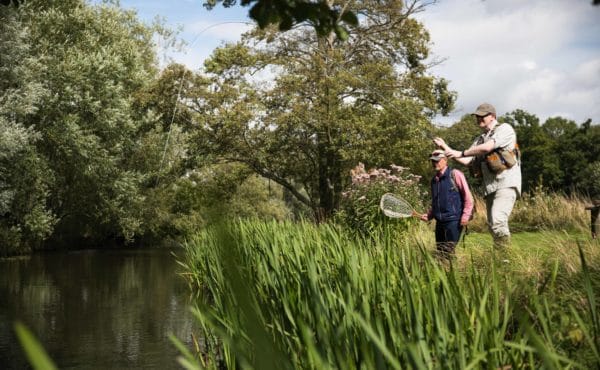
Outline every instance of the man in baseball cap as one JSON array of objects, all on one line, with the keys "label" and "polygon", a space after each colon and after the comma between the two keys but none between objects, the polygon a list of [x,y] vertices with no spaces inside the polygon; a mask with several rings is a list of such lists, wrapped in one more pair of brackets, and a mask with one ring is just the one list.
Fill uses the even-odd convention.
[{"label": "man in baseball cap", "polygon": [[427,213],[421,215],[421,220],[425,221],[436,220],[436,225],[435,234],[437,255],[442,258],[447,259],[451,259],[454,255],[455,247],[458,242],[462,229],[469,223],[473,208],[473,198],[464,175],[461,171],[448,167],[448,160],[443,150],[438,149],[432,152],[429,159],[436,174],[432,177],[431,184],[432,203]]},{"label": "man in baseball cap", "polygon": [[438,162],[442,159],[446,159],[446,157],[443,150],[442,150],[439,149],[432,152],[430,157],[428,158],[432,161]]}]

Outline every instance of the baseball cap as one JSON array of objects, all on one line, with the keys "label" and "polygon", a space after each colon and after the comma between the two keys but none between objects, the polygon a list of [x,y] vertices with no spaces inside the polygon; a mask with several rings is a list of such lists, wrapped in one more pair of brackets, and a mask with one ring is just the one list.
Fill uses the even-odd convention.
[{"label": "baseball cap", "polygon": [[476,110],[472,115],[481,116],[486,116],[490,114],[496,115],[496,111],[493,105],[492,105],[488,103],[483,103],[478,106]]},{"label": "baseball cap", "polygon": [[434,161],[438,161],[446,157],[443,150],[434,150],[429,158],[429,159]]}]

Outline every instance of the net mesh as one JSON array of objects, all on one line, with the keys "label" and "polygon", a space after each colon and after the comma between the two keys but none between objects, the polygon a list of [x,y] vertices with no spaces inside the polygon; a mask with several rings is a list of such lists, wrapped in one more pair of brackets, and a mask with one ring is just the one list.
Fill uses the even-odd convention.
[{"label": "net mesh", "polygon": [[409,217],[413,215],[413,210],[410,204],[403,199],[396,196],[390,193],[387,193],[382,196],[380,203],[380,207],[383,212],[386,216],[396,218],[405,217]]}]

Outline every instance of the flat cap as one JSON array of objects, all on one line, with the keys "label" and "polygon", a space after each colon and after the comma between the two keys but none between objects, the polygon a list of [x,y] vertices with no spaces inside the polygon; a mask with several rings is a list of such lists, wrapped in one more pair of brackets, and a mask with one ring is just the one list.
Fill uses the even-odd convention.
[{"label": "flat cap", "polygon": [[486,116],[492,113],[495,117],[496,115],[496,111],[493,105],[492,105],[488,103],[483,103],[478,106],[476,110],[472,115],[480,116],[481,117]]}]

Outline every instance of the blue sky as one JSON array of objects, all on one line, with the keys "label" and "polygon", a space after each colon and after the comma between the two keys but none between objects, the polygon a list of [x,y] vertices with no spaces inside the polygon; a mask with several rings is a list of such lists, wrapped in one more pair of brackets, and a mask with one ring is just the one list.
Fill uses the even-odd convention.
[{"label": "blue sky", "polygon": [[[485,101],[494,104],[499,115],[519,108],[538,116],[543,122],[546,118],[559,115],[580,123],[591,117],[594,123],[600,123],[600,21],[600,6],[592,6],[590,0],[428,0],[435,3],[417,16],[430,32],[432,44],[432,60],[445,60],[431,70],[433,74],[450,80],[450,88],[458,92],[457,110],[449,117],[436,119],[437,123],[450,124],[463,114],[471,112],[478,104]],[[226,9],[219,5],[209,12],[202,6],[203,0],[121,0],[121,6],[128,9],[136,9],[141,19],[149,22],[157,15],[164,18],[167,25],[173,28],[182,27],[180,37],[188,42],[184,52],[170,54],[171,57],[193,69],[198,69],[214,48],[225,42],[237,40],[242,32],[248,29],[247,7],[236,6]]]},{"label": "blue sky", "polygon": [[203,62],[212,52],[215,48],[226,42],[232,42],[238,40],[241,34],[253,26],[252,20],[247,15],[249,8],[238,6],[225,8],[220,4],[210,11],[203,7],[204,0],[121,0],[120,3],[123,8],[136,10],[140,18],[145,21],[150,22],[157,16],[163,18],[167,26],[175,30],[180,29],[179,37],[187,42],[183,52],[171,52],[168,56],[182,63],[195,70],[201,67]]}]

